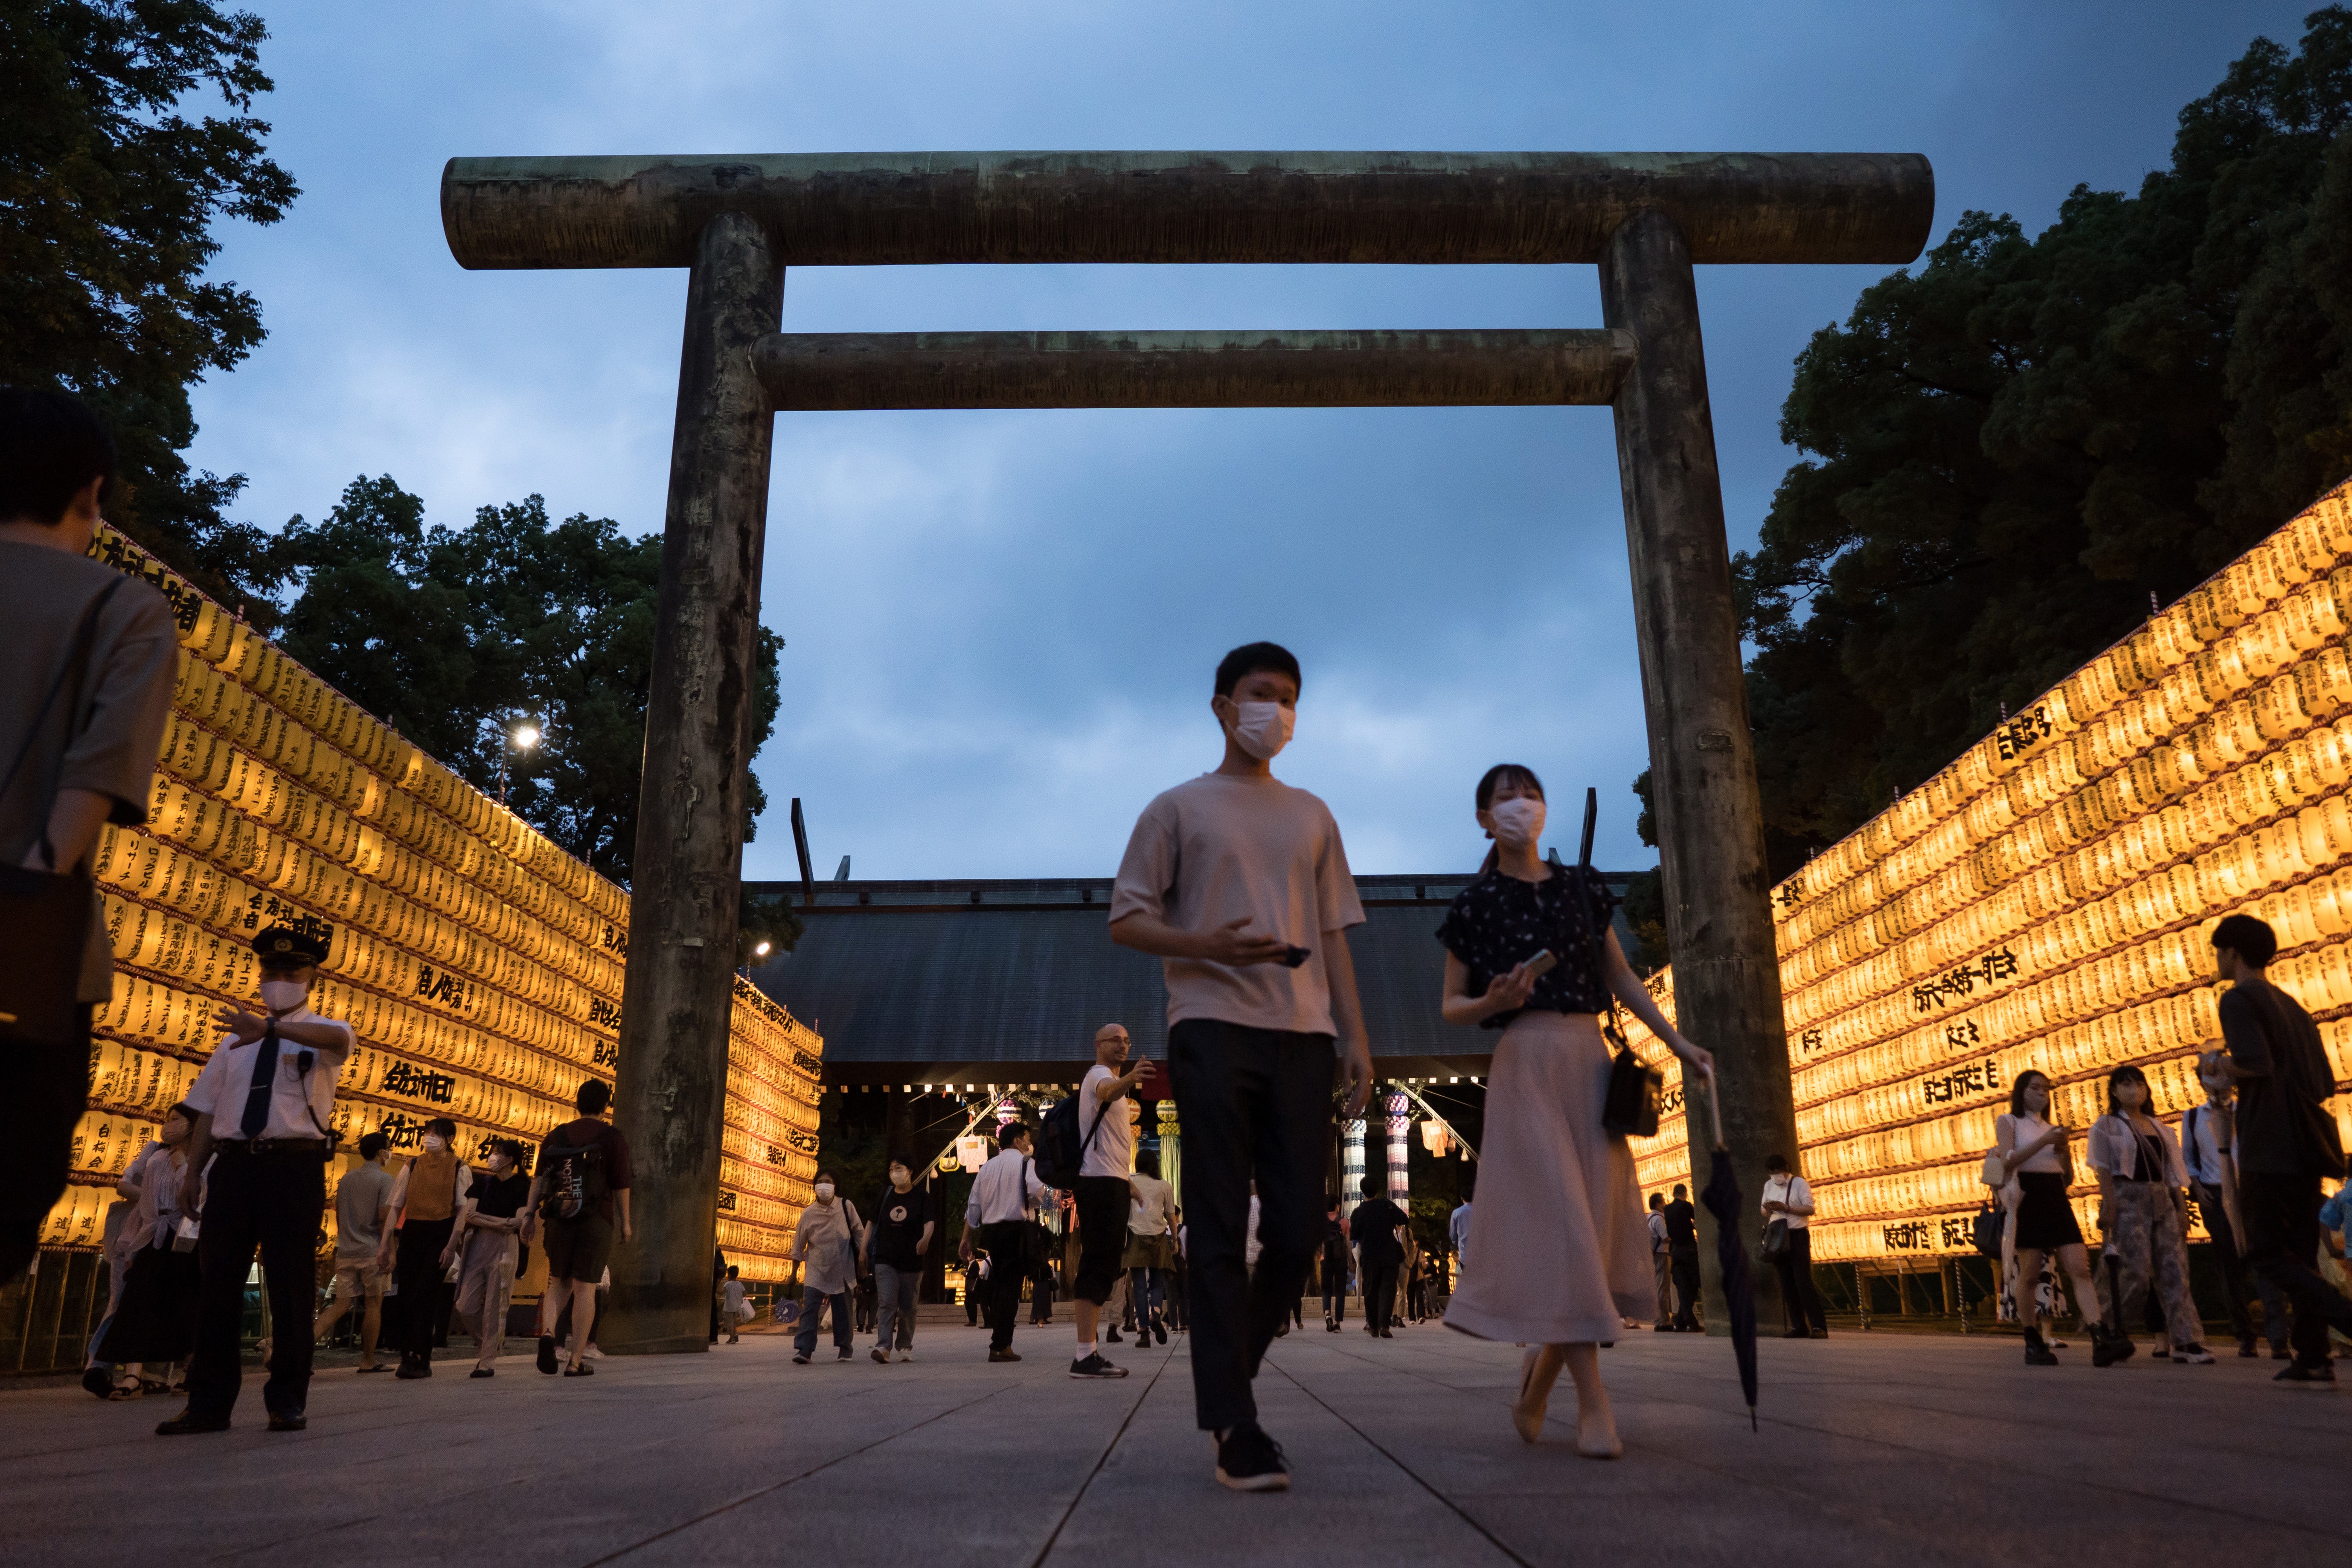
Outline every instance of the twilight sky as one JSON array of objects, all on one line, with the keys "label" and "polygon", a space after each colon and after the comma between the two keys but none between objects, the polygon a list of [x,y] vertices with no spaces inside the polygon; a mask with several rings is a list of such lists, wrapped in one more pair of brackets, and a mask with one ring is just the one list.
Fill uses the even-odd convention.
[{"label": "twilight sky", "polygon": [[[2305,5],[2242,0],[1915,0],[1911,3],[1251,4],[526,3],[374,6],[246,1],[268,18],[273,150],[305,194],[276,228],[229,226],[216,273],[257,292],[271,336],[243,367],[198,389],[196,465],[250,476],[238,514],[268,526],[325,510],[354,475],[391,473],[444,523],[532,492],[641,533],[662,526],[685,272],[465,273],[449,258],[437,217],[437,178],[449,155],[975,149],[1856,150],[1923,152],[1937,170],[1937,237],[1964,208],[2006,210],[2038,230],[2074,184],[2128,189],[2167,158],[2176,114],[2261,33],[2293,47]],[[1536,766],[1561,802],[1551,838],[1570,852],[1581,785],[1601,788],[1601,864],[1645,868],[1627,784],[1646,761],[1613,446],[1605,409],[793,414],[778,420],[761,618],[785,637],[783,712],[756,765],[774,805],[744,860],[747,878],[795,875],[785,803],[803,796],[820,877],[848,853],[860,878],[1108,876],[1144,801],[1218,758],[1209,676],[1224,648],[1262,637],[1288,644],[1306,666],[1297,736],[1276,772],[1331,803],[1360,872],[1455,870],[1483,853],[1468,795],[1482,769],[1507,757]],[[1598,326],[1591,268],[807,268],[787,278],[787,331]],[[1792,454],[1777,437],[1791,360],[1814,330],[1843,316],[1875,268],[1701,268],[1710,383],[1733,548],[1747,546]]]}]

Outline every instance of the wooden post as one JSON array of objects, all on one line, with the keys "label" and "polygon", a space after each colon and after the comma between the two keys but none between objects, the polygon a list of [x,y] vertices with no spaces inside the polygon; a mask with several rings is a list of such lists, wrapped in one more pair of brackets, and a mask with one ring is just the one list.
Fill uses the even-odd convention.
[{"label": "wooden post", "polygon": [[632,1148],[635,1240],[613,1252],[614,1291],[597,1339],[612,1353],[663,1353],[706,1350],[736,942],[750,719],[754,700],[760,574],[773,418],[752,366],[752,349],[781,325],[782,271],[762,226],[742,214],[719,213],[700,230],[689,279],[646,726],[614,1116]]},{"label": "wooden post", "polygon": [[[1651,763],[1653,809],[1659,843],[1678,1028],[1715,1055],[1725,1135],[1748,1207],[1738,1222],[1752,1243],[1767,1155],[1798,1153],[1757,782],[1690,252],[1682,233],[1662,211],[1639,212],[1613,233],[1599,269],[1605,325],[1634,333],[1637,360],[1619,389],[1614,410]],[[1728,1331],[1710,1213],[1700,1206],[1702,1272],[1710,1332]],[[1778,1297],[1774,1270],[1755,1269],[1760,1307]]]}]

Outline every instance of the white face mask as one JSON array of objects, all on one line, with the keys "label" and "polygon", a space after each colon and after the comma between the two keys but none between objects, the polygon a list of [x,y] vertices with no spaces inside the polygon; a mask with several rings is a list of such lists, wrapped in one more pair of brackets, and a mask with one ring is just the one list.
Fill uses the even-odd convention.
[{"label": "white face mask", "polygon": [[1546,807],[1543,799],[1530,796],[1518,796],[1495,804],[1488,812],[1496,839],[1513,847],[1532,845],[1538,839],[1546,821]]},{"label": "white face mask", "polygon": [[299,1006],[306,997],[308,987],[304,983],[280,980],[263,980],[258,988],[262,1002],[274,1013],[284,1013]]},{"label": "white face mask", "polygon": [[1236,703],[1237,716],[1234,730],[1235,739],[1244,751],[1260,761],[1271,761],[1291,740],[1295,727],[1295,710],[1279,703],[1245,701]]},{"label": "white face mask", "polygon": [[828,1200],[832,1198],[835,1189],[831,1182],[815,1184],[814,1194],[820,1200]]},{"label": "white face mask", "polygon": [[438,1134],[425,1134],[421,1142],[425,1152],[439,1152],[447,1147],[446,1140]]}]

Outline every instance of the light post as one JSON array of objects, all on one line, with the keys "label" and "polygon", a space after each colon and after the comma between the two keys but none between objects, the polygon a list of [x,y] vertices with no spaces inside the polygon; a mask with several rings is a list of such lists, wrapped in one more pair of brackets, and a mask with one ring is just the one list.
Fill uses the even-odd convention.
[{"label": "light post", "polygon": [[526,721],[506,732],[501,748],[499,783],[499,801],[502,806],[507,804],[509,794],[509,755],[515,750],[528,751],[535,747],[542,734],[537,724]]},{"label": "light post", "polygon": [[764,959],[772,950],[772,942],[762,940],[755,945],[752,951],[753,963],[743,965],[738,973],[747,977],[750,968],[756,966],[757,962]]}]

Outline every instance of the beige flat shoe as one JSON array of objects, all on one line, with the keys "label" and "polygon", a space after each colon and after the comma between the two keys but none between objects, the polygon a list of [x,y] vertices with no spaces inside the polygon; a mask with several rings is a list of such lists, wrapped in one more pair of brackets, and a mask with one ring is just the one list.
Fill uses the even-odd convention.
[{"label": "beige flat shoe", "polygon": [[1534,1394],[1530,1402],[1530,1387],[1542,1352],[1540,1347],[1530,1347],[1523,1358],[1522,1381],[1519,1395],[1511,1407],[1512,1423],[1524,1442],[1534,1444],[1538,1440],[1545,1421],[1549,1390]]},{"label": "beige flat shoe", "polygon": [[1575,1450],[1581,1457],[1596,1459],[1612,1460],[1622,1457],[1622,1445],[1613,1429],[1613,1421],[1605,1438],[1588,1433],[1580,1419]]}]

